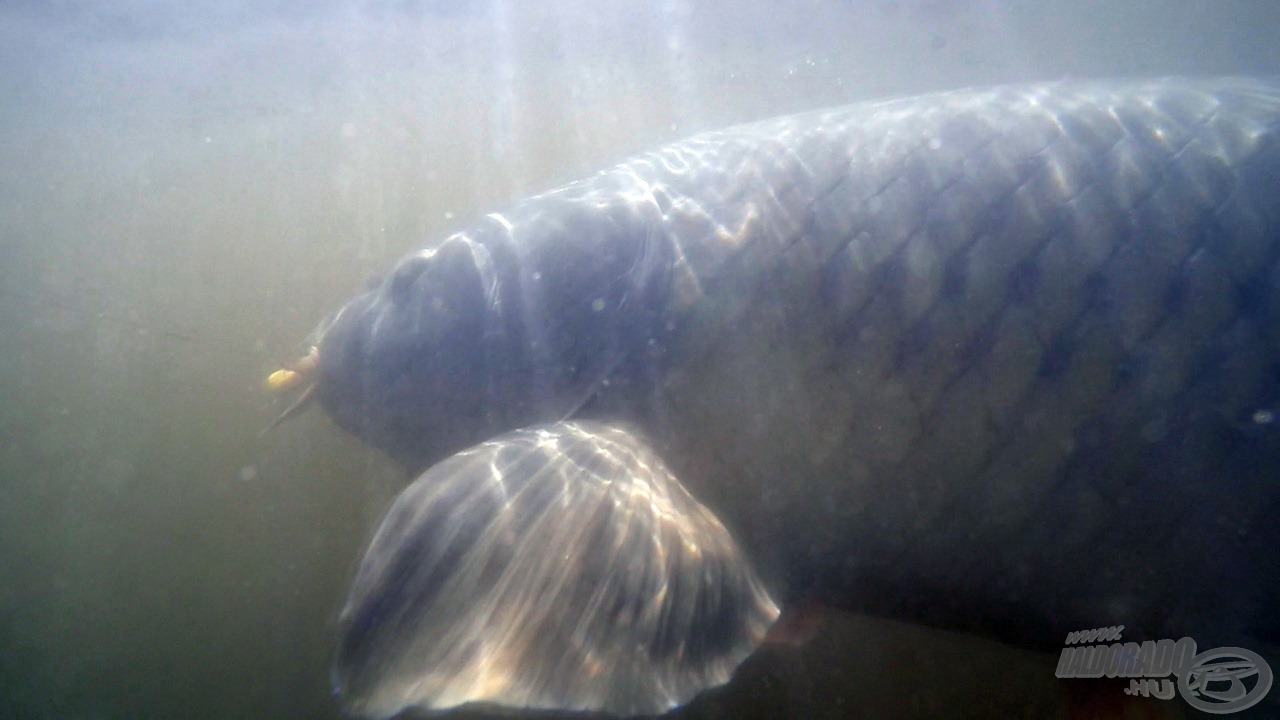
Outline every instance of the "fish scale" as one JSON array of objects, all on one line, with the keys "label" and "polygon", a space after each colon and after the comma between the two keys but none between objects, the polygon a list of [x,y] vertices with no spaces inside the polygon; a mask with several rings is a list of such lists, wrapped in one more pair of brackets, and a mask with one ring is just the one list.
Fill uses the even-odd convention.
[{"label": "fish scale", "polygon": [[[1280,636],[1275,597],[1280,435],[1267,417],[1280,400],[1280,90],[1273,80],[1230,79],[1054,83],[949,92],[791,116],[713,132],[650,153],[487,217],[399,265],[385,284],[351,301],[320,337],[316,394],[338,424],[422,474],[391,512],[477,530],[473,541],[430,570],[441,582],[382,580],[377,569],[432,553],[430,527],[399,529],[370,546],[343,616],[345,643],[334,673],[354,704],[373,716],[473,701],[630,714],[660,712],[727,678],[778,612],[763,587],[785,604],[814,602],[992,636],[1030,648],[1056,648],[1067,631],[1121,624],[1148,638],[1194,636],[1206,647]],[[514,484],[530,499],[494,502],[471,490]],[[466,607],[483,600],[495,627],[478,626]],[[579,633],[549,624],[580,613]]]},{"label": "fish scale", "polygon": [[[1146,491],[1155,483],[1140,470],[1143,462],[1162,449],[1180,398],[1207,384],[1227,386],[1208,356],[1238,310],[1230,302],[1240,282],[1255,281],[1260,268],[1275,267],[1275,236],[1219,231],[1222,223],[1275,227],[1275,182],[1246,187],[1237,167],[1270,138],[1260,132],[1276,122],[1276,92],[1264,83],[1150,83],[1134,94],[1100,93],[1095,84],[1007,91],[950,104],[946,96],[852,110],[823,120],[849,128],[846,147],[872,147],[863,179],[842,182],[807,208],[813,230],[837,229],[831,236],[772,243],[795,249],[800,259],[772,257],[772,245],[736,265],[813,267],[811,245],[845,232],[850,238],[817,267],[835,293],[831,335],[845,338],[847,374],[857,376],[844,401],[866,409],[913,403],[878,425],[852,420],[847,444],[875,477],[863,515],[910,517],[910,521],[857,523],[833,513],[833,524],[867,542],[854,553],[870,568],[927,567],[942,586],[957,585],[972,564],[930,560],[936,547],[977,530],[991,545],[1043,517],[1056,478],[1065,473],[1079,434],[1098,423],[1108,444],[1146,449],[1115,454],[1111,473]],[[743,292],[740,307],[801,306],[783,325],[821,311],[787,296],[797,286],[820,289],[822,282],[796,283],[774,293],[775,275],[761,270],[759,284]],[[1235,381],[1254,390],[1225,394],[1214,412],[1239,419],[1253,406],[1270,402],[1274,384],[1247,375]],[[967,153],[929,159],[945,166],[933,173],[903,172],[953,126],[972,140]],[[923,198],[959,196],[968,220],[952,226],[927,217],[942,212]],[[997,146],[1001,127],[1025,127],[1023,113],[1035,106],[1030,132],[986,157],[981,154]],[[1236,265],[1230,288],[1220,256],[1237,256],[1258,266]],[[905,122],[904,108],[925,104],[942,110]],[[882,131],[885,114],[897,125],[896,138],[862,141]],[[1141,372],[1118,385],[1115,367],[1142,364]],[[745,340],[725,345],[737,352],[768,331],[742,330]],[[1175,284],[1191,299],[1172,309],[1166,301]],[[993,371],[990,355],[998,347],[1010,360]],[[1276,332],[1259,324],[1251,329],[1272,345]],[[964,193],[964,178],[980,178],[981,190]],[[948,294],[941,291],[946,276],[960,277]],[[1013,362],[1022,370],[1011,378],[999,373]],[[973,210],[973,196],[985,196],[985,212]],[[983,107],[985,122],[973,122],[972,107]],[[964,173],[946,171],[947,161],[962,163]],[[877,338],[890,338],[890,346],[876,352]],[[840,208],[821,205],[824,198],[839,198]],[[1073,117],[1074,123],[1047,122],[1050,117]],[[1013,288],[1030,274],[1032,287]],[[756,517],[740,523],[749,535]],[[856,543],[831,542],[843,552]],[[778,133],[767,126],[753,127],[762,134]],[[1140,490],[1119,493],[1123,501]]]}]

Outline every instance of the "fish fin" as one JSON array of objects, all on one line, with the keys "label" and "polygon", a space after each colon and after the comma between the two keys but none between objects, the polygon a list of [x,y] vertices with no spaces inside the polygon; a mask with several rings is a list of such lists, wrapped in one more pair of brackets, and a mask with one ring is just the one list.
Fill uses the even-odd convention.
[{"label": "fish fin", "polygon": [[628,715],[661,713],[729,680],[736,667],[762,642],[779,611],[724,526],[679,484],[655,453],[628,431],[611,426],[573,421],[520,430],[470,448],[430,468],[402,492],[384,518],[360,564],[340,621],[340,642],[331,680],[354,713],[384,719],[407,709],[440,710],[473,702],[528,709],[586,710]]}]

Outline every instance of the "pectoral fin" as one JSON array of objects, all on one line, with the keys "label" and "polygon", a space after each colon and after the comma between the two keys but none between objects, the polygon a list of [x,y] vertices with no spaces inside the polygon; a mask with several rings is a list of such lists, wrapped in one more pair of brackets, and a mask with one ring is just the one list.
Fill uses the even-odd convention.
[{"label": "pectoral fin", "polygon": [[723,525],[679,484],[655,454],[624,429],[571,421],[513,432],[455,455],[424,472],[395,502],[365,553],[341,618],[341,641],[332,679],[352,710],[367,717],[387,718],[407,708],[442,709],[473,702],[524,708],[604,711],[624,715],[660,713],[687,701],[700,691],[726,682],[740,662],[760,644],[779,612]]}]

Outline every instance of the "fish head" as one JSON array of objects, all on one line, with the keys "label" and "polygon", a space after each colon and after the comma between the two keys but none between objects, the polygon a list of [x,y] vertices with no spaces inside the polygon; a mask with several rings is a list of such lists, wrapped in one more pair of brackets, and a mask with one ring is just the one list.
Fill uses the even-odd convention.
[{"label": "fish head", "polygon": [[378,286],[355,297],[335,313],[316,339],[315,397],[339,426],[415,471],[483,438],[491,429],[496,329],[502,324],[492,264],[482,247],[456,235],[435,247],[403,258]]}]

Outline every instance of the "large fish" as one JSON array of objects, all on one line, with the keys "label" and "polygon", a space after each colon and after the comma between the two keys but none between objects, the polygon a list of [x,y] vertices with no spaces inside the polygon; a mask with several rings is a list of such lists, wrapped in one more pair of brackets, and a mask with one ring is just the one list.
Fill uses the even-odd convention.
[{"label": "large fish", "polygon": [[813,602],[983,634],[1028,647],[1055,648],[1068,631],[1123,624],[1134,638],[1195,637],[1204,647],[1276,639],[1280,580],[1280,433],[1280,85],[1266,80],[1167,80],[1132,82],[1070,82],[941,93],[784,117],[699,136],[634,158],[593,177],[526,200],[399,262],[381,285],[349,302],[324,325],[303,373],[337,424],[422,474],[394,504],[363,559],[343,614],[334,681],[352,708],[369,717],[476,702],[634,714],[662,712],[727,679],[787,605]]}]

